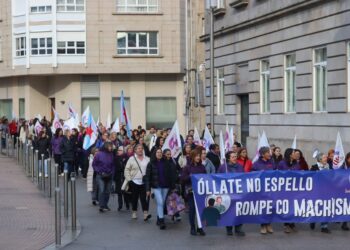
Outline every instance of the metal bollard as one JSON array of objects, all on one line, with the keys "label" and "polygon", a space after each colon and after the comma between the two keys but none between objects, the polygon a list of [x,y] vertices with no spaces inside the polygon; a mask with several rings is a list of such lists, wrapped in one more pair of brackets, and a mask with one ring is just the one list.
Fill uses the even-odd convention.
[{"label": "metal bollard", "polygon": [[41,154],[41,188],[44,192],[45,194],[45,163],[44,154]]},{"label": "metal bollard", "polygon": [[76,230],[76,182],[75,173],[72,173],[71,176],[71,208],[72,226],[72,230]]},{"label": "metal bollard", "polygon": [[48,177],[48,195],[51,199],[51,193],[52,189],[51,184],[51,177],[52,179],[51,172],[51,158],[47,159]]},{"label": "metal bollard", "polygon": [[[19,165],[19,151],[18,147],[19,143],[17,143],[15,148],[15,152],[16,156],[15,156],[17,161],[17,165]],[[19,142],[19,137],[17,137],[17,142]]]},{"label": "metal bollard", "polygon": [[64,217],[67,218],[68,218],[68,170],[64,170]]},{"label": "metal bollard", "polygon": [[30,149],[31,153],[31,159],[30,157],[31,165],[31,174],[32,182],[34,182],[34,175],[35,177],[34,172],[34,154],[35,156],[34,152],[34,148],[32,145]]},{"label": "metal bollard", "polygon": [[55,187],[59,187],[59,165],[57,164],[55,164]]},{"label": "metal bollard", "polygon": [[6,156],[9,157],[9,136],[10,135],[6,134]]},{"label": "metal bollard", "polygon": [[60,189],[61,188],[57,187],[55,189],[55,241],[56,245],[61,245],[61,204],[60,193]]},{"label": "metal bollard", "polygon": [[0,131],[0,154],[2,154],[3,150],[3,140],[2,135],[3,137],[3,133],[4,132]]},{"label": "metal bollard", "polygon": [[25,143],[23,143],[23,152],[24,160],[23,164],[26,175],[27,175],[27,164],[28,166],[27,157],[27,144]]},{"label": "metal bollard", "polygon": [[14,157],[15,142],[14,137],[15,139],[14,135],[11,135],[11,156]]},{"label": "metal bollard", "polygon": [[36,182],[38,186],[39,184],[39,157],[38,150],[35,150],[34,161],[35,165],[36,177]]}]

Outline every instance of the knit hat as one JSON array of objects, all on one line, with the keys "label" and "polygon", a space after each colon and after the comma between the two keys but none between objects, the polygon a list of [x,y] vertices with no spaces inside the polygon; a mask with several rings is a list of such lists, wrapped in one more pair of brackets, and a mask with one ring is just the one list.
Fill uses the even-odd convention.
[{"label": "knit hat", "polygon": [[259,150],[259,155],[262,156],[266,153],[269,152],[270,152],[270,148],[268,147],[261,147]]}]

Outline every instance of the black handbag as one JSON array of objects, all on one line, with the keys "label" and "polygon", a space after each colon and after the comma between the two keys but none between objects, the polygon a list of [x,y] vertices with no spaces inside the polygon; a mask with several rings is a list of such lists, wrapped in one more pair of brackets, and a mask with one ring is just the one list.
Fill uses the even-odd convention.
[{"label": "black handbag", "polygon": [[110,179],[112,177],[112,173],[108,173],[102,172],[101,175],[102,179]]}]

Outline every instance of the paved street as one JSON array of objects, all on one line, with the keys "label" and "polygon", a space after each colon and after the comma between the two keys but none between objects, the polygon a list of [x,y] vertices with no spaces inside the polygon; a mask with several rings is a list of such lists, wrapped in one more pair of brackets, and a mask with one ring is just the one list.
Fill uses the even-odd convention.
[{"label": "paved street", "polygon": [[[92,206],[90,202],[90,196],[86,192],[85,181],[79,178],[78,183],[78,216],[83,229],[78,239],[64,249],[67,250],[84,250],[138,249],[142,248],[143,250],[154,249],[228,249],[236,248],[241,249],[318,249],[347,249],[350,233],[341,231],[339,224],[331,224],[332,234],[326,235],[319,232],[319,228],[313,232],[309,230],[308,225],[298,225],[299,232],[287,235],[282,231],[283,227],[279,224],[274,225],[275,234],[263,236],[259,234],[259,226],[255,225],[245,225],[244,228],[248,235],[243,238],[232,237],[226,236],[224,228],[211,228],[206,230],[208,236],[202,237],[198,236],[196,237],[190,236],[187,221],[187,214],[183,214],[183,221],[179,224],[168,224],[167,231],[161,231],[156,227],[154,218],[149,223],[144,223],[142,219],[135,221],[131,221],[129,213],[125,211],[121,212],[116,212],[116,199],[111,198],[112,211],[104,214],[99,214],[97,208]],[[155,210],[153,205],[151,211],[155,218]]]},{"label": "paved street", "polygon": [[[117,202],[116,197],[112,197],[110,203],[112,211],[104,214],[99,213],[97,207],[92,206],[90,202],[90,196],[86,191],[86,181],[78,178],[77,185],[77,205],[78,217],[82,227],[82,231],[79,238],[63,249],[68,250],[133,249],[142,248],[143,250],[154,249],[227,249],[233,248],[242,249],[344,249],[348,245],[349,233],[341,231],[339,224],[331,224],[332,234],[328,235],[322,234],[318,230],[310,231],[307,225],[298,225],[299,232],[287,235],[282,230],[282,225],[278,224],[274,225],[275,233],[271,235],[263,236],[258,233],[259,225],[245,225],[244,228],[247,233],[246,237],[241,238],[226,236],[224,228],[214,228],[206,229],[207,237],[194,237],[189,235],[189,228],[187,222],[187,214],[183,214],[183,222],[174,225],[168,221],[168,227],[166,231],[160,231],[155,225],[155,210],[153,200],[151,210],[153,217],[151,221],[146,224],[141,218],[137,221],[131,221],[129,211],[116,212],[116,206]],[[23,171],[18,167],[12,159],[0,158],[0,250],[23,249],[40,249],[54,242],[53,213],[53,208],[32,183],[23,175]]]},{"label": "paved street", "polygon": [[49,204],[49,200],[44,198],[33,183],[25,176],[23,171],[20,167],[16,165],[14,159],[0,158],[0,250],[21,250],[19,249],[33,250],[40,249],[54,242],[54,212],[53,207]]}]

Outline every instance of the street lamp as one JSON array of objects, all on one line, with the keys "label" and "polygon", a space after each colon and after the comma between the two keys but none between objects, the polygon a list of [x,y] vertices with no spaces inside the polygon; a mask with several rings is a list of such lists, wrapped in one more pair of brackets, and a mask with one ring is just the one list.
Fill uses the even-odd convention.
[{"label": "street lamp", "polygon": [[214,11],[217,7],[217,4],[218,0],[206,0],[206,9],[209,10],[210,14],[210,118],[211,130],[212,136],[214,133]]}]

